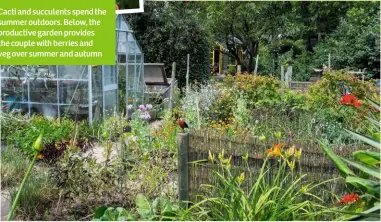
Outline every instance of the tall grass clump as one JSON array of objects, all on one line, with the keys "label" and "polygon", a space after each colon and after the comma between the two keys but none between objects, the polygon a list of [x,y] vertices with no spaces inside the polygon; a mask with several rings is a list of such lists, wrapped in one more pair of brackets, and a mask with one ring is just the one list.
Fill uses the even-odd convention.
[{"label": "tall grass clump", "polygon": [[20,183],[23,177],[25,171],[30,162],[26,156],[22,154],[19,150],[11,146],[6,146],[1,152],[1,162],[0,166],[1,170],[1,186],[2,188],[15,186],[16,185]]},{"label": "tall grass clump", "polygon": [[[275,145],[270,149],[266,150],[268,154],[260,168],[259,174],[252,171],[249,165],[249,159],[248,155],[241,157],[246,166],[244,170],[236,168],[231,164],[232,156],[226,158],[223,152],[216,158],[214,154],[209,153],[209,161],[216,163],[219,169],[214,172],[215,178],[215,183],[208,185],[204,185],[208,194],[203,194],[199,195],[199,201],[184,211],[182,215],[190,215],[198,220],[239,221],[283,221],[306,220],[323,220],[331,217],[335,213],[329,209],[330,203],[325,202],[322,198],[313,193],[324,184],[333,181],[333,179],[318,183],[310,183],[305,180],[306,175],[301,175],[300,160],[302,150],[291,147],[284,151],[284,144],[279,143]],[[268,163],[273,161],[273,165]]]}]

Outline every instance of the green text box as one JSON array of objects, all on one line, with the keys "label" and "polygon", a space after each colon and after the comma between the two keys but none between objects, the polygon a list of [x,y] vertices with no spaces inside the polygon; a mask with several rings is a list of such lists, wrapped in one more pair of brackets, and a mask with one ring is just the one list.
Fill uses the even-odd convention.
[{"label": "green text box", "polygon": [[0,5],[0,64],[13,65],[81,65],[86,64],[101,65],[114,65],[116,49],[115,0],[65,0],[61,1],[41,0],[20,0],[16,1],[2,1]]}]

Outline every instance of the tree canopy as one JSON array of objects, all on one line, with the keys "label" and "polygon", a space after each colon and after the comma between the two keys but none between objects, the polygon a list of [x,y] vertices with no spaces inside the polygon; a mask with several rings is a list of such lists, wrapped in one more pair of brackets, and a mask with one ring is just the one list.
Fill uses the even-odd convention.
[{"label": "tree canopy", "polygon": [[[169,65],[174,61],[178,62],[180,70],[185,69],[186,54],[191,53],[191,66],[197,72],[191,72],[191,78],[200,80],[206,78],[211,58],[210,52],[216,41],[223,43],[225,47],[223,53],[234,59],[247,71],[253,71],[255,64],[254,58],[259,54],[259,72],[263,74],[278,73],[281,64],[292,64],[295,78],[299,80],[307,80],[312,69],[320,67],[327,62],[329,52],[331,56],[333,68],[343,68],[347,67],[366,68],[370,71],[374,69],[379,69],[380,36],[379,17],[379,2],[336,2],[332,1],[316,2],[303,1],[293,2],[236,2],[232,1],[204,2],[159,2],[145,1],[145,13],[128,16],[145,53],[147,62],[163,62]],[[245,53],[245,59],[237,55],[237,49],[242,49]]]}]

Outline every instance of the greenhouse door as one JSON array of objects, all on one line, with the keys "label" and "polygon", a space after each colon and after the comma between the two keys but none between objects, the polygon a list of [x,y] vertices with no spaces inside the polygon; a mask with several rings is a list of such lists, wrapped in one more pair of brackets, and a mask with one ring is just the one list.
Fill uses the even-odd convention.
[{"label": "greenhouse door", "polygon": [[114,115],[114,113],[118,113],[119,106],[118,101],[119,103],[118,96],[118,80],[115,66],[102,66],[103,94],[103,112],[104,118],[107,118]]}]

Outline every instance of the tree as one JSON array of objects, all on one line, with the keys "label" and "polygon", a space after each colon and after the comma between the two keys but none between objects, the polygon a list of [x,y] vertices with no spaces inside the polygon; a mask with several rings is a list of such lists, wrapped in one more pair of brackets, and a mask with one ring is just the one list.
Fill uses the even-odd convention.
[{"label": "tree", "polygon": [[132,9],[139,8],[139,0],[118,0],[115,2],[119,5],[120,9]]},{"label": "tree", "polygon": [[380,60],[379,56],[380,50],[380,10],[377,2],[366,2],[366,4],[362,3],[356,4],[350,9],[347,12],[345,17],[341,18],[340,22],[336,30],[332,34],[328,36],[326,40],[316,46],[314,60],[319,63],[321,63],[327,60],[327,55],[331,52],[331,59],[334,68],[339,69],[348,67],[367,68],[369,72],[373,69],[379,69],[380,65]]},{"label": "tree", "polygon": [[[290,25],[293,17],[292,10],[292,4],[289,2],[212,2],[207,9],[208,15],[209,26],[216,40],[222,41],[227,47],[223,52],[236,60],[238,64],[242,65],[244,70],[251,72],[254,68],[254,59],[258,52],[260,42],[266,43],[273,41],[283,36],[287,36],[295,34],[295,30],[299,27]],[[246,60],[242,62],[237,53],[238,48],[242,48],[246,53]]]},{"label": "tree", "polygon": [[207,80],[209,73],[209,55],[210,45],[208,41],[208,32],[202,27],[197,19],[198,4],[185,4],[188,2],[153,2],[147,1],[145,4],[145,13],[126,15],[131,25],[135,35],[143,51],[145,58],[145,62],[156,63],[164,63],[166,68],[166,73],[170,75],[173,62],[176,62],[176,78],[178,79],[180,88],[185,86],[185,81],[187,54],[190,54],[190,82],[196,81],[199,83]]}]

